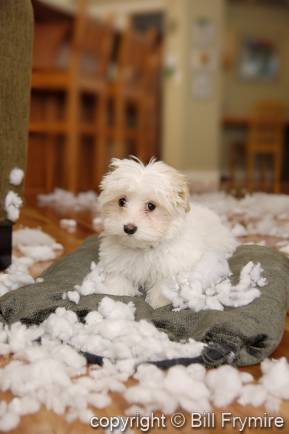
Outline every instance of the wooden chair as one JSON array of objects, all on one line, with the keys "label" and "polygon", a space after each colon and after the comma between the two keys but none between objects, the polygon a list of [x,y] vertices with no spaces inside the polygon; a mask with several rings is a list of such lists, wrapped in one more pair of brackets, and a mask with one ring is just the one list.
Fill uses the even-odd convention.
[{"label": "wooden chair", "polygon": [[[117,61],[117,72],[115,81],[111,83],[109,90],[109,96],[113,110],[113,125],[109,127],[113,142],[113,155],[121,158],[128,155],[132,152],[140,158],[145,160],[147,158],[145,150],[145,139],[146,133],[145,128],[147,112],[147,96],[151,94],[152,90],[148,90],[146,86],[147,61],[153,49],[156,39],[156,33],[153,28],[144,33],[138,32],[129,24],[121,38]],[[134,122],[129,122],[128,112],[128,108],[132,108],[135,116]],[[129,146],[127,142],[134,142],[135,144],[132,150]]]},{"label": "wooden chair", "polygon": [[[66,67],[62,67],[52,59],[52,66],[35,67],[32,76],[32,105],[34,95],[41,94],[43,99],[44,113],[42,120],[36,120],[31,117],[30,132],[36,134],[41,134],[47,138],[46,146],[48,150],[47,163],[47,190],[51,190],[53,185],[55,154],[55,139],[61,135],[65,138],[64,168],[67,188],[71,191],[79,191],[79,178],[81,163],[81,137],[88,136],[92,137],[94,144],[94,162],[93,167],[94,177],[93,186],[97,186],[103,173],[105,164],[106,141],[105,115],[107,108],[107,78],[113,46],[114,34],[113,24],[110,19],[102,22],[94,20],[87,15],[86,0],[78,0],[78,11],[69,34],[69,43],[68,62]],[[94,99],[93,110],[84,120],[86,112],[83,108],[82,101],[85,96],[90,96]],[[58,98],[61,93],[65,98]],[[47,40],[49,40],[49,34],[47,30]],[[67,36],[67,27],[65,35]]]},{"label": "wooden chair", "polygon": [[248,140],[246,144],[246,168],[247,184],[249,192],[253,190],[254,170],[255,160],[258,155],[271,155],[273,159],[273,172],[274,180],[273,188],[276,193],[280,192],[282,160],[284,140],[285,113],[285,109],[283,104],[277,101],[263,101],[256,104],[249,126],[248,136]]},{"label": "wooden chair", "polygon": [[140,156],[144,161],[148,161],[153,157],[159,157],[160,151],[159,143],[160,139],[161,121],[160,117],[161,109],[161,84],[162,62],[162,46],[158,45],[149,55],[146,60],[143,84],[143,96],[142,103],[143,109],[142,116],[140,120],[141,122],[138,130],[139,134],[139,145],[138,152]]}]

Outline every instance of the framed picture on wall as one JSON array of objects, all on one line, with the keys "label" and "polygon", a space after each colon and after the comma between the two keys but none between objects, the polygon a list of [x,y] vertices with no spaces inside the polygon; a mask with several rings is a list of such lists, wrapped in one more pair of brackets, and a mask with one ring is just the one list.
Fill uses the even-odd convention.
[{"label": "framed picture on wall", "polygon": [[250,37],[245,37],[241,44],[240,57],[238,71],[240,78],[244,80],[275,80],[279,71],[279,54],[274,42],[264,38]]}]

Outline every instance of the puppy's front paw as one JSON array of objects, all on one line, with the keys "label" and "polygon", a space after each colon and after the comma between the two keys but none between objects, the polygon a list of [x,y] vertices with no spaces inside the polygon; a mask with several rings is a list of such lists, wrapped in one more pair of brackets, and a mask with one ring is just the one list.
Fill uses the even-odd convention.
[{"label": "puppy's front paw", "polygon": [[137,289],[132,284],[129,280],[124,277],[120,276],[116,276],[108,275],[105,280],[104,285],[106,289],[106,294],[122,296],[133,296],[140,295]]},{"label": "puppy's front paw", "polygon": [[166,298],[163,295],[160,288],[156,286],[153,286],[147,293],[146,298],[146,302],[154,309],[162,307],[170,304],[170,301]]}]

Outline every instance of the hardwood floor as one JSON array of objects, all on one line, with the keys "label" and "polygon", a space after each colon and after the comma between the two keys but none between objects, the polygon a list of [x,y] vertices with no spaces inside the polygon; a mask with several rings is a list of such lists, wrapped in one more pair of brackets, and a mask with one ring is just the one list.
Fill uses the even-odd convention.
[{"label": "hardwood floor", "polygon": [[[39,208],[35,206],[28,206],[23,210],[19,224],[17,226],[41,227],[44,231],[51,235],[59,242],[63,244],[64,248],[63,254],[67,254],[77,248],[83,239],[95,232],[92,225],[92,216],[89,212],[83,213],[68,212],[60,209],[54,210],[47,208]],[[10,433],[14,434],[87,434],[93,432],[93,428],[80,422],[76,422],[69,424],[64,418],[42,408],[37,414],[23,417],[19,426]],[[200,434],[211,433],[235,432],[239,432],[239,429],[234,430],[230,424],[224,429],[221,427],[220,416],[222,412],[229,412],[244,419],[247,416],[263,416],[266,411],[263,407],[255,408],[251,406],[242,407],[236,403],[223,409],[218,409],[214,410],[216,417],[216,424],[215,428],[203,428],[196,430]],[[110,416],[117,416],[124,415],[127,404],[120,395],[114,394],[113,397],[112,405],[104,410],[95,410],[95,415]],[[283,339],[272,357],[279,358],[283,356],[289,358],[289,318],[287,317]],[[167,417],[167,428],[163,430],[168,433],[178,431],[185,433],[190,433],[194,430],[190,425],[190,415],[182,411],[186,418],[186,425],[181,429],[172,428],[169,417]],[[59,218],[75,218],[78,223],[75,233],[69,233],[60,227]],[[282,405],[278,415],[284,418],[285,426],[281,431],[285,433],[289,432],[289,400]],[[256,379],[260,376],[260,367],[257,365],[252,367],[242,368],[242,371],[249,372],[253,374]],[[35,276],[48,266],[50,262],[46,262],[33,268],[32,272]],[[256,429],[252,428],[245,431],[247,433],[263,433],[266,429]],[[0,399],[11,399],[11,394],[0,394]],[[271,237],[268,241],[273,247],[276,242],[276,239]],[[7,359],[1,359],[0,365],[6,363]],[[271,428],[270,432],[276,432],[281,430]],[[156,432],[160,430],[156,428],[149,432]],[[102,433],[101,428],[96,431]]]}]

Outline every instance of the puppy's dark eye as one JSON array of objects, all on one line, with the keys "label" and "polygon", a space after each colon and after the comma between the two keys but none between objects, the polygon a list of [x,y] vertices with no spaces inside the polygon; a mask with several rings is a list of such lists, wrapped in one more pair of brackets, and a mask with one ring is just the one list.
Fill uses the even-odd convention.
[{"label": "puppy's dark eye", "polygon": [[127,202],[126,198],[124,197],[123,197],[119,199],[118,203],[120,207],[125,207],[125,206]]},{"label": "puppy's dark eye", "polygon": [[156,207],[156,205],[154,203],[150,202],[149,201],[146,205],[146,210],[150,212],[154,211]]}]

